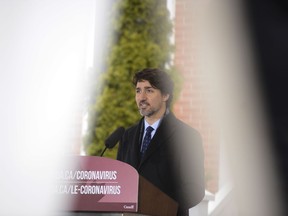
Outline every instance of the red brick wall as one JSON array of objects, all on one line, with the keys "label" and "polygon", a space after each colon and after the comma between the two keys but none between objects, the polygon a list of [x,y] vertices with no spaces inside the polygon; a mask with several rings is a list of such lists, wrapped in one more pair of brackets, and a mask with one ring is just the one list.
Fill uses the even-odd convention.
[{"label": "red brick wall", "polygon": [[209,119],[209,113],[207,109],[207,102],[212,99],[208,97],[209,89],[205,82],[205,77],[197,67],[197,44],[193,40],[193,31],[195,30],[191,14],[192,2],[191,0],[175,0],[175,42],[176,50],[174,62],[176,68],[182,76],[184,81],[181,93],[173,108],[175,115],[179,118],[199,131],[202,136],[205,155],[205,165],[206,185],[206,189],[211,192],[215,192],[218,190],[219,154],[219,139],[217,131],[217,128],[213,127]]}]

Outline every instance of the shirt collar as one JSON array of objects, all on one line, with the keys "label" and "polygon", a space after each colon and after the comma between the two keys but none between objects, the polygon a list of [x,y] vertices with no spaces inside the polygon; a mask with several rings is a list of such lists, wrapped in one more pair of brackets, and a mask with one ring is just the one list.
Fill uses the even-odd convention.
[{"label": "shirt collar", "polygon": [[159,126],[164,116],[165,116],[170,113],[170,110],[167,108],[163,117],[159,119],[154,123],[151,125],[149,125],[149,124],[145,119],[144,117],[144,128],[145,126],[144,130],[145,129],[144,131],[146,131],[147,127],[150,126],[155,130],[152,132],[155,132]]},{"label": "shirt collar", "polygon": [[161,119],[158,120],[154,123],[151,125],[149,125],[147,121],[145,120],[144,119],[144,124],[145,130],[146,132],[146,128],[149,126],[150,126],[155,130],[153,131],[156,131],[160,123]]}]

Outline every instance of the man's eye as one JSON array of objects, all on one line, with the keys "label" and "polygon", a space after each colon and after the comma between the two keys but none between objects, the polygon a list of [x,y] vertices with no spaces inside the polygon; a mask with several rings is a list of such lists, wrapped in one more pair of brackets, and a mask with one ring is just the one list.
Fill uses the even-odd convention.
[{"label": "man's eye", "polygon": [[147,89],[146,92],[148,93],[152,93],[154,91],[151,89]]}]

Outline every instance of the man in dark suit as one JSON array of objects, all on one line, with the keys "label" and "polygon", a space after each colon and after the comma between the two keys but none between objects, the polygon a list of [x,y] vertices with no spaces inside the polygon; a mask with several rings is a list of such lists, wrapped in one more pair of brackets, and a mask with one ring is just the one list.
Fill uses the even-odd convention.
[{"label": "man in dark suit", "polygon": [[[178,215],[188,215],[188,209],[198,204],[203,199],[205,190],[204,181],[204,156],[200,134],[194,129],[177,119],[169,109],[173,96],[173,83],[169,76],[165,72],[158,69],[145,69],[136,73],[133,80],[136,90],[136,103],[143,118],[135,125],[126,130],[120,143],[118,152],[117,159],[125,162],[135,167],[139,174],[155,185],[162,191],[179,203]],[[149,127],[150,131],[145,130]]]}]

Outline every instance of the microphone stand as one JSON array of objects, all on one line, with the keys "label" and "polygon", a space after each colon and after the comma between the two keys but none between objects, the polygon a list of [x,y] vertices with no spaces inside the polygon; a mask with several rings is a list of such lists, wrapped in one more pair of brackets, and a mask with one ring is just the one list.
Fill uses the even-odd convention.
[{"label": "microphone stand", "polygon": [[102,152],[100,156],[101,157],[102,157],[107,148],[106,146],[105,148]]}]

